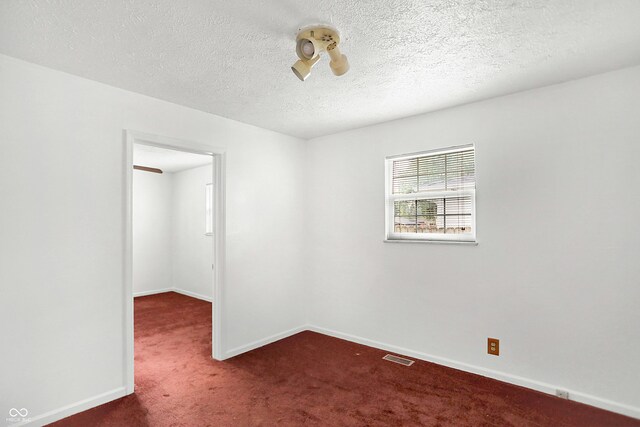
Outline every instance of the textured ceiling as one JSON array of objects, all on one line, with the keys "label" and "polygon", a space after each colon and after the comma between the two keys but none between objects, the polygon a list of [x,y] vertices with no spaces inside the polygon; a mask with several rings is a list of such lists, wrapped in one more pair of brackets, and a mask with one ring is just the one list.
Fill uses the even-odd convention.
[{"label": "textured ceiling", "polygon": [[[192,0],[187,2],[172,0],[1,0],[0,5],[0,52],[98,81],[287,134],[308,138],[580,77],[640,63],[640,1],[636,0],[465,0],[294,1],[290,0]],[[342,32],[342,50],[349,58],[352,71],[341,77],[332,76],[326,57],[317,64],[308,80],[301,83],[289,70],[295,60],[294,41],[298,27],[318,22],[332,24]]]},{"label": "textured ceiling", "polygon": [[174,150],[170,150],[147,145],[135,144],[133,148],[133,161],[135,165],[157,168],[169,173],[182,171],[188,169],[209,164],[212,164],[212,157],[210,156]]}]

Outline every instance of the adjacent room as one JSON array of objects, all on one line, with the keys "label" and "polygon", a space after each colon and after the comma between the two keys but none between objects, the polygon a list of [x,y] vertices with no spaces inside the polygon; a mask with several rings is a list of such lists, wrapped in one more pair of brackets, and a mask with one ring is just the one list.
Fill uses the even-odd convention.
[{"label": "adjacent room", "polygon": [[[132,248],[134,335],[134,376],[138,394],[154,395],[161,393],[165,399],[171,396],[172,388],[163,384],[170,379],[179,385],[193,375],[187,367],[196,356],[209,362],[211,355],[212,332],[212,302],[214,283],[213,265],[214,261],[213,156],[141,144],[133,144],[132,209]],[[127,423],[144,425],[143,419],[127,418]]]},{"label": "adjacent room", "polygon": [[59,426],[640,426],[640,180],[640,2],[636,0],[452,0],[296,1],[3,0],[0,11],[0,425]]},{"label": "adjacent room", "polygon": [[138,297],[172,291],[210,302],[213,296],[214,278],[212,266],[214,262],[213,207],[213,156],[193,153],[149,145],[135,144],[133,150],[133,178],[132,182],[133,214],[132,227],[133,265],[133,296]]}]

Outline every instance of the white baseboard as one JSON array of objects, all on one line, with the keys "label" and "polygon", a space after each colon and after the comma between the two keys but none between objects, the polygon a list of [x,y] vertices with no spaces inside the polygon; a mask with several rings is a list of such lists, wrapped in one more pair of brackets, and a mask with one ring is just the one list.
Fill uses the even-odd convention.
[{"label": "white baseboard", "polygon": [[172,288],[171,291],[178,293],[195,298],[209,302],[212,302],[212,297],[207,296],[197,293],[177,288]]},{"label": "white baseboard", "polygon": [[252,350],[263,346],[299,333],[308,329],[306,326],[300,326],[283,332],[269,336],[265,338],[255,341],[245,345],[234,348],[225,352],[225,360],[229,358],[233,357]]},{"label": "white baseboard", "polygon": [[567,390],[569,394],[569,399],[578,402],[627,416],[640,419],[640,408],[616,402],[577,391],[567,389],[563,387],[550,384],[498,371],[488,369],[477,366],[408,349],[324,328],[312,325],[308,325],[306,329],[315,332],[368,346],[445,366],[491,378],[549,394],[555,395],[557,389]]},{"label": "white baseboard", "polygon": [[134,292],[133,294],[134,298],[137,297],[145,296],[163,293],[173,291],[173,288],[163,288],[165,289],[150,290],[146,291]]},{"label": "white baseboard", "polygon": [[[558,388],[568,391],[570,400],[582,403],[627,416],[640,419],[640,408],[616,402],[570,389],[498,371],[491,370],[477,366],[408,349],[312,325],[303,325],[235,348],[225,352],[225,359],[230,358],[307,330],[410,357],[495,379],[553,395]],[[113,390],[28,419],[29,420],[14,425],[27,425],[42,426],[69,416],[122,397],[127,394],[124,386]],[[169,291],[179,292],[178,290],[170,289]],[[186,293],[185,295],[194,296]]]},{"label": "white baseboard", "polygon": [[43,414],[31,417],[24,421],[14,425],[27,425],[37,427],[43,426],[54,422],[75,414],[123,397],[126,395],[125,387],[121,387],[90,398],[79,401],[63,407],[48,412]]},{"label": "white baseboard", "polygon": [[640,408],[624,404],[599,397],[576,391],[569,390],[569,400],[571,400],[602,409],[621,414],[633,418],[640,419]]}]

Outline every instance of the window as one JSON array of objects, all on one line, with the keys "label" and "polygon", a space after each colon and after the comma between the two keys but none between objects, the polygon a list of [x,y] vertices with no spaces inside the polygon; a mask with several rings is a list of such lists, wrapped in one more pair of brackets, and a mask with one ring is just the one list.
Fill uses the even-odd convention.
[{"label": "window", "polygon": [[213,184],[209,183],[210,184],[206,184],[206,208],[205,219],[206,223],[205,228],[205,235],[212,235],[213,229]]},{"label": "window", "polygon": [[386,205],[386,240],[433,241],[452,241],[475,242],[476,235],[475,224],[475,170],[474,147],[470,145],[442,150],[390,157],[386,159],[387,176]]}]

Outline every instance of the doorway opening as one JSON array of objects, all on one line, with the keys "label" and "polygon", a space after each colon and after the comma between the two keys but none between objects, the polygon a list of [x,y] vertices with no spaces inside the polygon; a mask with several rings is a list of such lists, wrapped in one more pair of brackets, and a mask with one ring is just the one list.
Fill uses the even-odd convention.
[{"label": "doorway opening", "polygon": [[[125,291],[124,295],[125,357],[125,382],[128,394],[134,393],[134,334],[146,335],[154,323],[154,314],[148,310],[157,310],[165,304],[183,304],[187,313],[197,312],[204,313],[208,322],[211,313],[211,356],[218,360],[224,359],[222,352],[222,321],[225,237],[224,232],[224,202],[225,154],[223,150],[200,143],[145,134],[132,131],[125,131]],[[161,318],[162,312],[158,311],[158,320],[167,322],[166,327],[179,327],[179,319]],[[135,336],[135,342],[145,349],[141,336]],[[136,327],[144,330],[134,330],[134,317]]]}]

